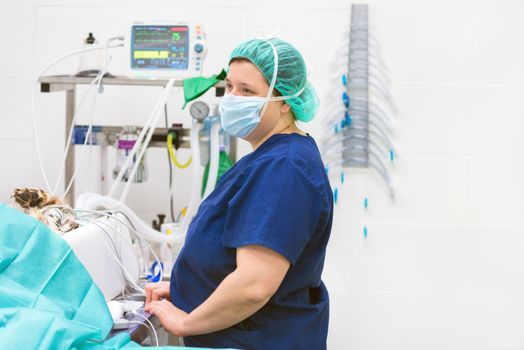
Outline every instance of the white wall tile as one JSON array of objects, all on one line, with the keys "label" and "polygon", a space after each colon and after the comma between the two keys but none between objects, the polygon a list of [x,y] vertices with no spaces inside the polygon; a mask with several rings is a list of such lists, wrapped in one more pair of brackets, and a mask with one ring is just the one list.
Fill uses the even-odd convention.
[{"label": "white wall tile", "polygon": [[[32,0],[37,2],[39,6],[44,7],[52,6],[69,7],[80,7],[84,6],[97,7],[144,7],[144,1],[133,0],[129,1],[123,0],[113,0],[109,2],[101,0],[96,0],[92,1],[86,0],[75,0],[74,2],[70,0]],[[154,0],[147,3],[149,7],[172,6],[178,9],[181,8],[201,8],[205,9],[210,8],[241,7],[249,7],[249,4],[240,0],[226,0],[219,3],[212,0],[197,0],[189,2],[180,0]]]},{"label": "white wall tile", "polygon": [[331,310],[331,321],[329,341],[329,348],[336,349],[404,349],[408,348],[419,349],[449,349],[453,350],[474,349],[520,349],[524,339],[520,331],[524,322],[521,316],[523,306],[521,302],[513,303],[503,295],[489,296],[479,293],[438,294],[388,293],[368,291],[337,291],[331,291],[332,304],[340,306]]},{"label": "white wall tile", "polygon": [[33,133],[31,118],[31,107],[30,103],[31,95],[32,79],[24,76],[12,75],[0,76],[0,101],[1,107],[0,120],[1,124],[0,131],[0,139],[10,139],[31,140]]},{"label": "white wall tile", "polygon": [[472,20],[470,13],[411,12],[381,12],[377,11],[374,15],[374,20],[379,23],[380,30],[378,34],[382,38],[384,55],[384,59],[391,71],[393,80],[422,82],[426,81],[445,83],[466,83],[470,81],[471,73],[470,63],[472,58],[471,54]]},{"label": "white wall tile", "polygon": [[[328,62],[335,53],[334,50],[340,46],[346,44],[346,40],[342,33],[349,28],[349,10],[315,9],[303,9],[299,8],[274,10],[270,8],[266,9],[255,8],[250,11],[249,29],[244,35],[244,40],[260,36],[260,29],[266,37],[276,31],[276,36],[291,43],[301,52],[308,67],[311,71],[310,78],[328,78]],[[289,18],[300,18],[301,26],[296,23]]]},{"label": "white wall tile", "polygon": [[[412,293],[493,293],[502,295],[512,289],[516,294],[524,288],[519,281],[511,277],[521,273],[522,251],[524,247],[524,237],[521,232],[515,231],[489,230],[448,226],[405,224],[336,221],[329,245],[323,278],[330,289],[359,290],[373,290]],[[364,237],[362,230],[363,225],[368,228],[368,236]]]},{"label": "white wall tile", "polygon": [[6,6],[0,9],[0,38],[3,48],[0,57],[0,74],[7,72],[15,72],[19,74],[26,74],[31,71],[34,65],[34,59],[35,21],[35,9],[31,6]]},{"label": "white wall tile", "polygon": [[[64,149],[64,141],[40,140],[40,148],[44,166],[43,167],[48,180],[51,187],[54,188],[58,180],[60,166],[62,162],[62,157]],[[26,187],[36,187],[47,190],[40,166],[39,165],[35,144],[31,143],[32,154],[31,152],[32,175],[31,181]],[[62,194],[59,186],[57,194]]]},{"label": "white wall tile", "polygon": [[519,11],[502,11],[494,9],[491,11],[482,12],[478,13],[473,16],[473,26],[471,68],[473,82],[478,83],[508,84],[524,86],[524,74],[521,63],[524,59],[524,46],[517,44],[521,41],[524,34],[524,28],[521,21],[522,15],[522,7]]},{"label": "white wall tile", "polygon": [[397,83],[394,90],[400,114],[393,121],[393,136],[401,152],[448,154],[505,155],[514,155],[518,148],[517,143],[519,132],[516,123],[519,116],[522,112],[520,99],[524,94],[523,88],[480,86],[464,86]]},{"label": "white wall tile", "polygon": [[23,140],[8,140],[0,139],[0,154],[2,161],[2,173],[0,176],[0,202],[10,202],[10,196],[12,195],[15,188],[31,187],[32,171],[34,165],[32,155],[34,150],[32,144]]},{"label": "white wall tile", "polygon": [[[339,173],[332,177],[332,185],[339,188],[339,201],[336,207],[336,214],[345,219],[362,220],[365,214],[366,220],[375,220],[385,222],[405,222],[484,227],[495,229],[515,229],[519,219],[519,211],[522,207],[515,205],[519,197],[515,190],[522,187],[517,178],[517,160],[513,157],[475,157],[455,156],[451,157],[436,155],[400,154],[391,168],[392,186],[395,192],[395,201],[390,200],[383,180],[372,170],[357,171],[350,169],[345,172],[345,184],[340,186]],[[365,197],[369,198],[369,208],[364,213],[361,208]]]}]

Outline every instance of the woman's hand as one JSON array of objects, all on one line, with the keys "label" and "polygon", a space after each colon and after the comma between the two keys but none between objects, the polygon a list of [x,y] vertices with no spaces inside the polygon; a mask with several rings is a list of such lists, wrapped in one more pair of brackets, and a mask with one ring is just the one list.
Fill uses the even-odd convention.
[{"label": "woman's hand", "polygon": [[151,302],[146,309],[157,316],[163,325],[170,333],[181,336],[194,336],[218,331],[232,326],[252,315],[263,307],[274,294],[281,284],[291,264],[284,256],[268,248],[257,245],[249,245],[237,249],[237,268],[223,279],[215,291],[199,306],[188,314],[174,306],[166,300]]},{"label": "woman's hand", "polygon": [[183,320],[188,314],[174,306],[170,301],[170,282],[159,282],[157,283],[150,283],[145,286],[146,298],[146,302],[144,310],[156,316],[164,328],[173,335],[182,337],[187,335],[182,328]]},{"label": "woman's hand", "polygon": [[161,299],[166,299],[171,300],[170,291],[170,282],[159,282],[157,283],[150,283],[146,284],[145,288],[146,300],[146,306],[153,301],[157,301]]},{"label": "woman's hand", "polygon": [[190,334],[186,334],[184,327],[184,321],[188,314],[182,310],[174,306],[170,301],[166,300],[158,300],[156,301],[152,301],[145,306],[145,311],[149,312],[157,317],[165,330],[174,335],[180,337],[188,336]]}]

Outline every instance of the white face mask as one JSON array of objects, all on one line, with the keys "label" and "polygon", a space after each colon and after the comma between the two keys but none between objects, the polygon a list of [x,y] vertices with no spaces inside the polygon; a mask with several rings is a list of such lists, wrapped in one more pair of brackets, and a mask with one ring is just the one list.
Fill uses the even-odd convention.
[{"label": "white face mask", "polygon": [[267,41],[271,46],[273,50],[275,66],[273,75],[268,92],[265,98],[257,96],[238,96],[227,94],[221,99],[219,107],[221,124],[224,130],[230,135],[243,138],[249,135],[259,124],[267,108],[269,102],[285,100],[299,96],[304,91],[305,86],[295,94],[290,96],[284,96],[272,97],[272,95],[276,81],[278,69],[278,54],[274,45],[269,41]]}]

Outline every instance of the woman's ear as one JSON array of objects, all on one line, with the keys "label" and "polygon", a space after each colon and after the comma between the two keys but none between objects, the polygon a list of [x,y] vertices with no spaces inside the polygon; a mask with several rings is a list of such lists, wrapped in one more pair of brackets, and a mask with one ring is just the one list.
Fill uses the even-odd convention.
[{"label": "woman's ear", "polygon": [[282,114],[286,114],[290,111],[290,107],[287,103],[286,104],[283,100],[282,103],[280,107],[280,113]]}]

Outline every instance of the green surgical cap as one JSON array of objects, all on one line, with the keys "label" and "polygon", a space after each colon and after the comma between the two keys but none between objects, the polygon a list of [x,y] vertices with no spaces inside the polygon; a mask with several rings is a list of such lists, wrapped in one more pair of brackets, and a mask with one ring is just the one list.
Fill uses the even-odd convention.
[{"label": "green surgical cap", "polygon": [[[319,100],[315,90],[311,84],[307,79],[307,71],[304,59],[298,50],[290,44],[280,39],[273,38],[268,40],[273,44],[277,51],[278,55],[278,69],[275,87],[283,96],[290,96],[294,95],[304,88],[304,90],[299,96],[284,100],[291,108],[296,119],[305,122],[309,122],[314,118],[319,106]],[[242,43],[233,50],[230,57],[230,62],[236,58],[245,58],[252,62],[261,72],[270,84],[271,80],[273,76],[275,63],[273,50],[268,41],[259,39],[253,39]]]}]

